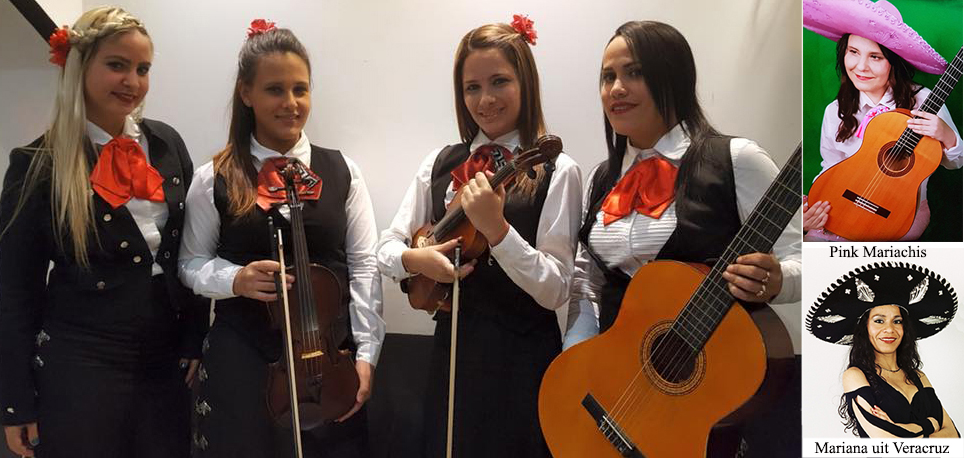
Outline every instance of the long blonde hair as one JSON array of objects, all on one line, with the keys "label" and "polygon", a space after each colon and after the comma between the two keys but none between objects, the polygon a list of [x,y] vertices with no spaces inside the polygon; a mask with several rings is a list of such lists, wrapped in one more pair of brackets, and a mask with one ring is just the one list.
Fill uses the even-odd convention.
[{"label": "long blonde hair", "polygon": [[[70,47],[57,87],[53,119],[40,145],[34,152],[16,209],[4,232],[18,215],[28,197],[36,187],[45,170],[50,169],[51,210],[58,242],[64,250],[63,240],[69,234],[75,261],[85,267],[89,265],[87,249],[90,233],[96,237],[89,181],[90,170],[84,150],[86,138],[86,111],[84,93],[84,81],[90,62],[104,39],[134,30],[148,36],[147,32],[140,20],[118,7],[98,7],[84,13],[68,30]],[[132,113],[138,118],[141,106]]]}]

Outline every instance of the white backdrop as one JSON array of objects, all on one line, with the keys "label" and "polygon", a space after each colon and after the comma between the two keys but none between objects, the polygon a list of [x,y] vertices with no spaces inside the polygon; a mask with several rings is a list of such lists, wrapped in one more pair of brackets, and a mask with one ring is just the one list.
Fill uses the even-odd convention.
[{"label": "white backdrop", "polygon": [[[850,347],[822,342],[803,329],[803,367],[802,390],[804,446],[807,438],[856,437],[844,432],[837,410],[842,392],[841,375],[846,368]],[[830,258],[828,244],[804,244],[804,254],[807,260],[804,271],[803,300],[804,316],[818,296],[836,280],[856,267],[879,261],[899,261],[912,263],[933,270],[945,278],[954,287],[959,299],[964,295],[964,274],[960,267],[960,259],[964,252],[959,244],[946,243],[912,244],[900,244],[899,246],[923,247],[927,252],[927,258],[899,259],[872,258],[866,259],[852,259]],[[964,372],[960,363],[960,351],[964,346],[964,319],[959,308],[957,316],[946,329],[931,337],[918,341],[918,348],[923,364],[922,369],[934,387],[942,404],[959,429],[964,425],[964,398],[961,394],[961,382]],[[860,247],[873,244],[854,244]]]},{"label": "white backdrop", "polygon": [[[466,31],[488,22],[510,22],[512,13],[527,13],[534,22],[540,38],[534,50],[541,77],[544,109],[550,131],[564,139],[566,151],[581,165],[584,174],[605,157],[597,76],[604,47],[616,27],[628,20],[656,19],[676,26],[688,39],[696,56],[700,97],[712,121],[724,132],[756,139],[782,165],[800,138],[800,2],[755,0],[710,1],[600,0],[585,2],[494,0],[486,2],[409,0],[404,2],[328,0],[314,2],[281,0],[271,2],[247,0],[227,2],[172,0],[164,1],[122,0],[115,2],[142,18],[154,40],[156,53],[146,114],[172,124],[185,139],[197,166],[207,161],[225,142],[236,57],[251,18],[266,18],[293,30],[308,47],[314,70],[313,112],[306,131],[315,144],[341,149],[361,166],[371,190],[379,231],[388,225],[419,162],[433,148],[457,141],[451,74],[455,46]],[[38,137],[49,116],[56,68],[46,62],[46,46],[7,2],[0,2],[0,89],[5,101],[0,106],[0,149],[5,151]],[[426,314],[409,309],[397,286],[385,279],[385,316],[390,332],[430,333],[433,325]],[[799,305],[775,307],[790,325],[795,344],[799,342]],[[100,2],[47,0],[61,15],[95,6]],[[54,17],[56,23],[72,23],[75,17]],[[0,171],[6,170],[6,153],[0,155]]]}]

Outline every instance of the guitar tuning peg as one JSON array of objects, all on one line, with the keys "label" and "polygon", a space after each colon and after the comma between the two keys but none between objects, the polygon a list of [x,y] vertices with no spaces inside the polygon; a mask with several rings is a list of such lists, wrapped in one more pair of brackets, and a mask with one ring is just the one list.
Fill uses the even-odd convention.
[{"label": "guitar tuning peg", "polygon": [[549,161],[544,164],[544,168],[547,172],[552,173],[555,169],[554,161]]}]

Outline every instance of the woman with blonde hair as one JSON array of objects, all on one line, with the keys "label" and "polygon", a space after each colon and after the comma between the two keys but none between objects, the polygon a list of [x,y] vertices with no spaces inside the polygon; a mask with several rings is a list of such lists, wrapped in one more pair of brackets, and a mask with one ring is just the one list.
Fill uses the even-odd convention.
[{"label": "woman with blonde hair", "polygon": [[[397,282],[421,275],[442,283],[451,283],[457,273],[462,274],[454,407],[454,454],[461,457],[521,456],[531,457],[550,456],[537,421],[537,394],[542,375],[562,346],[555,310],[567,302],[580,210],[581,172],[570,156],[561,153],[553,162],[535,168],[533,176],[519,175],[510,189],[490,186],[486,176],[522,149],[533,147],[546,130],[541,108],[538,74],[530,47],[535,43],[536,34],[529,19],[517,15],[513,24],[489,24],[470,30],[457,47],[454,71],[455,104],[461,142],[435,150],[423,160],[390,227],[382,233],[378,251],[379,269]],[[425,456],[444,456],[452,313],[439,310],[430,365],[424,424],[426,437]],[[489,243],[489,257],[457,268],[448,258],[458,241],[417,248],[408,248],[418,228],[430,222],[438,222],[459,190],[465,214]]]},{"label": "woman with blonde hair", "polygon": [[0,203],[0,298],[0,402],[7,446],[18,455],[52,457],[101,456],[184,457],[189,456],[189,392],[184,383],[192,378],[206,319],[175,275],[186,193],[193,165],[181,137],[167,124],[138,117],[148,88],[154,47],[141,21],[120,8],[102,7],[85,12],[73,26],[57,29],[51,37],[51,61],[61,66],[52,124],[38,140],[12,151]]}]

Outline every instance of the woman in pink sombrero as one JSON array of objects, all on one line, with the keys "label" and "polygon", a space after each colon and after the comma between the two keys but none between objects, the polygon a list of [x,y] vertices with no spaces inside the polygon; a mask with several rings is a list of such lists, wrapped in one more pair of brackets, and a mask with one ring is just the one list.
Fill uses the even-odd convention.
[{"label": "woman in pink sombrero", "polygon": [[[916,70],[936,74],[943,73],[948,64],[921,36],[905,23],[896,7],[884,0],[875,3],[869,0],[803,0],[803,24],[805,28],[837,42],[836,68],[842,80],[837,98],[826,107],[822,122],[820,147],[822,172],[856,153],[861,144],[864,125],[875,114],[893,109],[909,109],[919,119],[910,119],[907,126],[917,133],[931,137],[943,143],[942,165],[952,170],[962,166],[962,139],[945,106],[935,115],[918,110],[931,91],[912,81]],[[844,239],[822,228],[832,211],[828,202],[821,201],[809,206],[804,202],[804,227],[807,241],[838,241]],[[914,240],[920,237],[931,218],[926,196],[927,184],[926,179],[920,186],[918,208],[912,228],[901,240]]]}]

